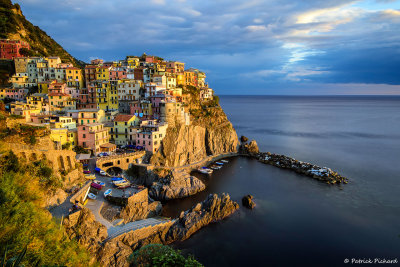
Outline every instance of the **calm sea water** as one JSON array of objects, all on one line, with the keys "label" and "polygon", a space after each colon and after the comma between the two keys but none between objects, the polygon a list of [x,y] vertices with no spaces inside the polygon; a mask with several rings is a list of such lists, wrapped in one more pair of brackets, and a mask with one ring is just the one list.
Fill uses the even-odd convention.
[{"label": "calm sea water", "polygon": [[165,206],[164,215],[174,216],[205,198],[207,194],[226,192],[241,205],[241,199],[246,193],[254,196],[257,207],[251,211],[241,207],[237,213],[221,222],[210,225],[199,231],[188,240],[173,246],[193,255],[206,266],[336,266],[345,265],[343,260],[377,258],[400,259],[400,97],[286,97],[256,96],[222,96],[220,102],[238,134],[257,140],[261,150],[284,154],[301,160],[332,168],[348,178],[350,183],[341,187],[327,185],[289,171],[280,169],[245,158],[234,158],[221,170],[216,172],[205,182],[209,185],[205,191],[187,199],[171,201]]}]

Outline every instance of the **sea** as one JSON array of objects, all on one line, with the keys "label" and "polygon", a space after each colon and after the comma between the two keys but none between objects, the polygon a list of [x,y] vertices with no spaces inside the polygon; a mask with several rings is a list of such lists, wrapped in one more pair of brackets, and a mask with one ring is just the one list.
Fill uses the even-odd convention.
[{"label": "sea", "polygon": [[[172,245],[187,255],[191,254],[205,266],[333,266],[364,265],[359,262],[393,261],[389,266],[399,265],[400,255],[400,97],[396,96],[220,96],[220,103],[238,134],[256,140],[261,151],[282,154],[304,161],[331,168],[350,180],[346,185],[332,186],[295,173],[291,171],[267,165],[245,157],[232,158],[221,170],[215,172],[209,177],[198,175],[208,185],[206,190],[194,196],[179,200],[169,201],[164,207],[163,215],[173,217],[205,198],[212,193],[228,193],[241,207],[236,213],[222,221],[204,227],[187,240]],[[241,197],[252,194],[257,207],[252,210],[246,209],[241,204]]]}]

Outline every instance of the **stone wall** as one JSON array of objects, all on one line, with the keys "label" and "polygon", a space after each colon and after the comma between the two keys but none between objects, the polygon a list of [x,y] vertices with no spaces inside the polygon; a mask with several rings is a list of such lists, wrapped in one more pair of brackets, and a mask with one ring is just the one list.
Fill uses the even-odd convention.
[{"label": "stone wall", "polygon": [[137,151],[139,152],[129,153],[125,154],[99,158],[96,162],[96,165],[103,170],[107,170],[110,168],[117,167],[126,170],[133,164],[136,164],[136,160],[142,158],[147,153],[144,151]]},{"label": "stone wall", "polygon": [[70,198],[70,203],[75,204],[75,200],[77,200],[82,204],[83,204],[87,194],[88,194],[89,190],[90,190],[90,186],[91,182],[89,180],[77,193]]}]

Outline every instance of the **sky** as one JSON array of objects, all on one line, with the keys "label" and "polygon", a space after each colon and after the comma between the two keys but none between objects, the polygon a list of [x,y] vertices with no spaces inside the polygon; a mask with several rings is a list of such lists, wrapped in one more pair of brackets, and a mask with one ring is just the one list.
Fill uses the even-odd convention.
[{"label": "sky", "polygon": [[206,72],[208,84],[218,94],[255,95],[259,94],[274,95],[309,95],[400,94],[400,0],[369,0],[361,1],[337,0],[141,0],[14,0],[19,3],[26,18],[46,32],[76,58],[88,62],[96,57],[109,61],[123,59],[128,55],[156,55],[169,60],[184,61],[187,67],[194,67]]}]

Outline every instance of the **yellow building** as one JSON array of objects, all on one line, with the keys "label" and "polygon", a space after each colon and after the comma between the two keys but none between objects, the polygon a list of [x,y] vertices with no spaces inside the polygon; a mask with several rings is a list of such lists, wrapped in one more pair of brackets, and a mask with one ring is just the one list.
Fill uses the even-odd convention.
[{"label": "yellow building", "polygon": [[41,110],[34,106],[29,105],[25,103],[16,101],[18,102],[15,102],[10,105],[10,113],[13,115],[17,115],[25,117],[26,122],[30,122],[31,120],[31,115],[35,114],[39,114],[41,111]]},{"label": "yellow building", "polygon": [[140,120],[134,115],[122,114],[118,114],[114,120],[114,126],[110,130],[110,136],[112,141],[117,145],[121,145],[136,144],[136,135],[140,125]]},{"label": "yellow building", "polygon": [[73,98],[69,95],[64,93],[50,93],[49,95],[48,93],[49,99],[49,105],[50,111],[51,113],[62,112],[70,110],[75,110],[76,108],[76,100],[72,99]]},{"label": "yellow building", "polygon": [[55,56],[53,57],[48,57],[44,59],[46,59],[48,63],[48,67],[51,68],[56,68],[59,63],[60,65],[61,61],[60,57]]},{"label": "yellow building", "polygon": [[48,113],[49,111],[49,107],[48,98],[47,94],[36,93],[31,95],[26,98],[27,102],[27,104],[40,110],[42,114],[43,113]]},{"label": "yellow building", "polygon": [[179,85],[186,85],[185,78],[185,77],[184,73],[176,73],[176,84]]},{"label": "yellow building", "polygon": [[82,72],[82,70],[78,68],[74,67],[69,67],[67,68],[66,69],[66,76],[67,86],[69,87],[73,87],[79,89],[84,87],[84,80]]},{"label": "yellow building", "polygon": [[26,73],[15,73],[9,80],[9,82],[12,83],[14,89],[15,88],[27,88],[35,86],[36,84],[30,82],[28,77]]},{"label": "yellow building", "polygon": [[118,84],[122,82],[119,80],[115,80],[111,81],[96,82],[96,86],[97,98],[96,96],[97,105],[98,109],[107,110],[118,110]]},{"label": "yellow building", "polygon": [[110,71],[111,67],[100,66],[96,68],[96,80],[101,81],[108,81],[110,78]]},{"label": "yellow building", "polygon": [[58,147],[60,148],[68,143],[68,129],[66,128],[51,128],[50,131],[50,139],[54,142],[55,142]]},{"label": "yellow building", "polygon": [[131,68],[137,68],[135,67],[139,66],[139,60],[140,62],[139,58],[135,57],[127,57],[126,59],[127,65]]},{"label": "yellow building", "polygon": [[48,89],[51,84],[56,83],[56,80],[47,80],[49,81],[38,82],[38,89],[39,93],[48,94]]}]

